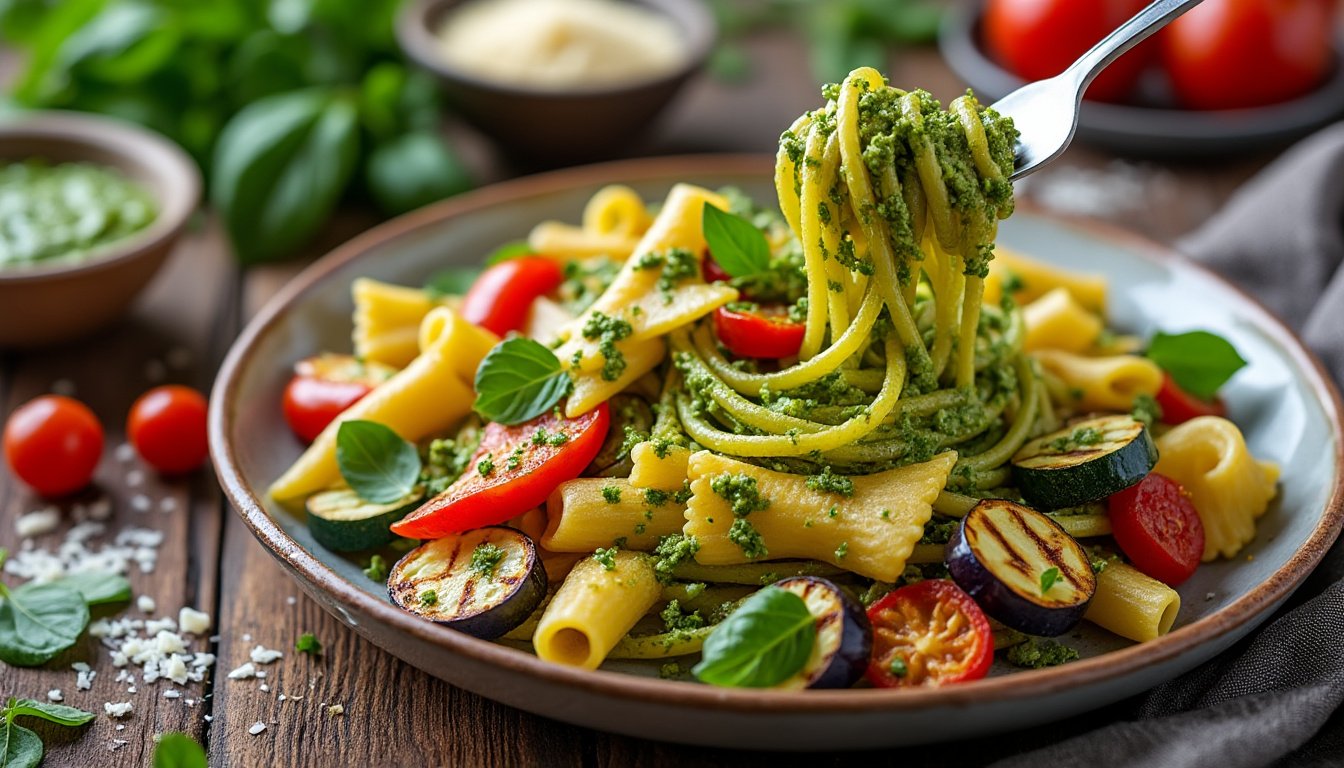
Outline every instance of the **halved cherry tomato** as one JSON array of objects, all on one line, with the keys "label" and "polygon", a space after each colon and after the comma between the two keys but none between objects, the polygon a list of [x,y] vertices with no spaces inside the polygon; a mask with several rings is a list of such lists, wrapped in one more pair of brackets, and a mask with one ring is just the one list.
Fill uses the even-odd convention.
[{"label": "halved cherry tomato", "polygon": [[1188,108],[1210,110],[1250,108],[1284,101],[1309,92],[1325,79],[1335,58],[1333,51],[1335,0],[1205,0],[1158,33],[1163,63],[1178,100]]},{"label": "halved cherry tomato", "polygon": [[3,432],[3,447],[10,468],[17,477],[41,495],[51,497],[64,496],[84,488],[91,480],[103,450],[104,436],[100,422],[90,409],[82,403],[69,397],[54,395],[45,395],[23,404],[10,415]]},{"label": "halved cherry tomato", "polygon": [[707,283],[720,282],[726,282],[732,279],[732,276],[724,270],[717,262],[710,251],[706,248],[701,264],[703,278]]},{"label": "halved cherry tomato", "polygon": [[1168,373],[1164,373],[1163,382],[1155,398],[1162,411],[1161,422],[1173,425],[1183,423],[1199,416],[1226,416],[1226,407],[1220,398],[1211,402],[1203,400],[1183,390]]},{"label": "halved cherry tomato", "polygon": [[1184,489],[1176,481],[1157,473],[1151,473],[1139,483],[1110,497],[1108,501],[1108,514],[1116,542],[1138,570],[1173,587],[1187,580],[1197,568],[1204,552],[1205,536],[1201,520],[1196,509]]},{"label": "halved cherry tomato", "polygon": [[302,360],[294,366],[296,374],[287,385],[283,397],[283,409],[286,421],[297,436],[305,442],[311,442],[341,413],[363,397],[395,372],[391,367],[373,362],[362,362],[349,355],[325,354]]},{"label": "halved cherry tomato", "polygon": [[201,393],[189,387],[178,385],[165,385],[149,390],[133,404],[128,417],[127,428],[128,438],[141,458],[160,472],[166,474],[178,474],[188,472],[200,466],[208,454],[207,431],[207,400]]},{"label": "halved cherry tomato", "polygon": [[[984,43],[989,53],[1005,67],[1028,82],[1057,75],[1093,45],[1144,7],[1147,0],[989,0],[983,16]],[[1130,95],[1154,49],[1142,44],[1118,59],[1097,76],[1086,91],[1085,98],[1106,101],[1121,101]]]},{"label": "halved cherry tomato", "polygon": [[731,353],[739,357],[778,359],[797,355],[805,333],[805,324],[788,321],[786,309],[772,305],[752,312],[734,310],[723,306],[717,309],[713,317],[715,331],[718,338]]},{"label": "halved cherry tomato", "polygon": [[873,648],[866,678],[877,687],[928,687],[984,678],[992,664],[994,647],[992,631],[984,613],[971,597],[950,580],[933,578],[892,591],[870,607],[867,613],[873,628]]},{"label": "halved cherry tomato", "polygon": [[564,280],[563,271],[556,261],[542,256],[522,256],[507,260],[486,269],[474,282],[464,298],[461,310],[463,318],[502,337],[510,331],[520,331],[524,326],[533,301],[537,298],[555,291]]},{"label": "halved cherry tomato", "polygon": [[435,539],[459,532],[502,523],[541,504],[559,484],[578,477],[594,458],[605,440],[610,424],[609,407],[604,403],[577,418],[568,419],[549,412],[521,425],[509,426],[494,422],[486,426],[480,443],[463,475],[444,491],[391,527],[394,533],[408,538]]}]

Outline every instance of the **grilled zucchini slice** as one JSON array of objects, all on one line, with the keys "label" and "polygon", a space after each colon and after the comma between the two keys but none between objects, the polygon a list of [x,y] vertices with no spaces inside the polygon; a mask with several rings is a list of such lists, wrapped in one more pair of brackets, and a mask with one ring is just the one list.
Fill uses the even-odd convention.
[{"label": "grilled zucchini slice", "polygon": [[310,497],[306,503],[308,527],[314,538],[327,549],[338,552],[365,550],[387,545],[396,537],[388,527],[418,507],[423,495],[417,492],[389,504],[375,504],[362,500],[353,489],[342,488],[321,492]]},{"label": "grilled zucchini slice", "polygon": [[1014,479],[1024,499],[1036,509],[1055,510],[1105,498],[1137,483],[1150,472],[1157,462],[1157,450],[1144,424],[1128,415],[1112,415],[1088,419],[1028,442],[1011,460]]}]

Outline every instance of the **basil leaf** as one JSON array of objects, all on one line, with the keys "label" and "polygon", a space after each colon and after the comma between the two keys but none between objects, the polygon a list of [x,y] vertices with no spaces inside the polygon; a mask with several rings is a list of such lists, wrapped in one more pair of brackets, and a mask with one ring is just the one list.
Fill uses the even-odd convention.
[{"label": "basil leaf", "polygon": [[482,361],[476,372],[475,383],[477,398],[473,407],[483,418],[509,425],[526,422],[549,410],[565,395],[570,385],[569,379],[552,351],[534,340],[523,338],[513,338],[504,341],[494,347]]},{"label": "basil leaf", "polygon": [[216,144],[210,198],[220,210],[238,256],[243,263],[254,263],[282,256],[308,241],[330,215],[351,177],[359,147],[357,111],[351,101],[324,87],[266,97],[245,107],[225,125]]},{"label": "basil leaf", "polygon": [[525,239],[506,243],[494,250],[485,260],[485,265],[490,266],[522,256],[530,255],[536,252]]},{"label": "basil leaf", "polygon": [[1055,583],[1057,583],[1060,577],[1060,570],[1056,567],[1051,567],[1042,572],[1040,578],[1040,585],[1041,595],[1046,595]]},{"label": "basil leaf", "polygon": [[159,738],[154,750],[152,760],[152,768],[207,768],[207,760],[205,752],[201,745],[184,733],[173,732],[164,734]]},{"label": "basil leaf", "polygon": [[392,503],[411,495],[419,478],[421,463],[417,449],[386,426],[372,421],[353,420],[343,422],[338,429],[336,455],[341,475],[353,490],[365,501],[378,504]]},{"label": "basil leaf", "polygon": [[702,226],[712,257],[723,270],[733,277],[746,277],[764,272],[769,268],[770,250],[764,234],[748,221],[735,215],[722,211],[706,202],[702,216]]},{"label": "basil leaf", "polygon": [[0,660],[15,666],[35,666],[45,663],[76,643],[89,621],[89,610],[82,594],[74,588],[54,583],[37,584],[30,583],[11,590],[0,585],[0,593],[5,599],[0,606]]},{"label": "basil leaf", "polygon": [[142,0],[125,0],[108,6],[62,43],[58,59],[59,65],[95,80],[116,84],[141,82],[169,64],[178,48],[181,34],[174,20],[163,9]]},{"label": "basil leaf", "polygon": [[1180,334],[1157,333],[1150,342],[1146,356],[1172,376],[1173,380],[1185,391],[1203,400],[1212,400],[1222,386],[1239,370],[1247,364],[1232,344],[1221,337],[1206,331],[1193,331]]},{"label": "basil leaf", "polygon": [[735,687],[769,687],[782,682],[800,671],[807,662],[816,640],[816,621],[799,595],[774,586],[767,586],[744,601],[741,606],[711,632],[703,646],[703,659],[691,670],[700,681],[716,685]]},{"label": "basil leaf", "polygon": [[469,267],[457,267],[438,271],[425,282],[424,289],[433,300],[438,300],[450,295],[461,296],[465,295],[480,274],[481,270]]},{"label": "basil leaf", "polygon": [[72,707],[63,705],[37,701],[32,699],[11,700],[6,708],[9,717],[29,716],[38,718],[64,726],[71,727],[82,725],[93,719],[95,714]]},{"label": "basil leaf", "polygon": [[86,603],[90,606],[130,601],[132,594],[131,584],[126,578],[116,574],[101,572],[82,572],[68,575],[59,579],[55,583],[70,587],[81,593]]},{"label": "basil leaf", "polygon": [[431,131],[419,131],[398,136],[376,146],[368,158],[365,167],[365,179],[374,201],[385,214],[394,215],[406,212],[471,189],[473,181],[463,161],[440,136]]},{"label": "basil leaf", "polygon": [[39,735],[28,729],[6,720],[0,733],[0,768],[37,768],[41,763],[44,753],[44,747]]}]

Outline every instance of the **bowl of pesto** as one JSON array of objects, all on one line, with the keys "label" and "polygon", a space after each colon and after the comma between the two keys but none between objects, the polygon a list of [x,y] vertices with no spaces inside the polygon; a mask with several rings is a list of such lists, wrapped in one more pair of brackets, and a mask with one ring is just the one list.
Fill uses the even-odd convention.
[{"label": "bowl of pesto", "polygon": [[107,326],[123,313],[162,265],[199,202],[201,182],[196,163],[177,146],[152,132],[109,118],[69,113],[29,112],[0,118],[0,347],[30,347],[67,341]]}]

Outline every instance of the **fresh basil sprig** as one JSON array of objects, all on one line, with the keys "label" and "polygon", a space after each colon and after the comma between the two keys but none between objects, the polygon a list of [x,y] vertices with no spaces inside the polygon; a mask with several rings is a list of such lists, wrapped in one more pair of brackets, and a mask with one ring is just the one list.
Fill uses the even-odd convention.
[{"label": "fresh basil sprig", "polygon": [[476,371],[475,388],[478,395],[473,408],[484,418],[508,425],[523,423],[544,413],[555,405],[568,391],[571,382],[552,351],[538,342],[524,338],[510,338],[498,344],[485,357]]},{"label": "fresh basil sprig", "polygon": [[[76,588],[58,583],[27,584],[11,589],[0,581],[0,653],[0,660],[15,666],[36,666],[44,663],[75,644],[89,622],[89,612],[84,597]],[[7,551],[0,549],[0,567],[7,556]]]},{"label": "fresh basil sprig", "polygon": [[702,215],[702,228],[713,259],[726,272],[733,277],[746,277],[767,271],[770,264],[770,249],[764,235],[751,222],[706,203]]},{"label": "fresh basil sprig", "polygon": [[338,466],[343,479],[363,500],[377,504],[392,503],[412,495],[419,480],[422,464],[417,448],[386,426],[376,422],[360,420],[348,420],[338,427],[336,454]]},{"label": "fresh basil sprig", "polygon": [[816,621],[799,595],[772,585],[765,587],[744,601],[741,606],[711,632],[703,646],[703,658],[691,671],[702,682],[728,687],[767,687],[775,685],[798,673],[805,665],[816,641]]},{"label": "fresh basil sprig", "polygon": [[44,720],[64,727],[77,727],[94,719],[92,713],[71,707],[28,699],[16,699],[11,697],[0,711],[0,718],[4,719],[0,726],[0,768],[35,768],[41,763],[44,753],[44,746],[40,737],[34,732],[13,722],[18,717],[31,717]]},{"label": "fresh basil sprig", "polygon": [[1168,373],[1183,390],[1201,399],[1212,400],[1222,386],[1238,371],[1247,364],[1232,344],[1216,334],[1203,330],[1177,334],[1157,333],[1150,342],[1146,353],[1147,357]]},{"label": "fresh basil sprig", "polygon": [[64,576],[54,582],[58,584],[74,588],[82,595],[86,604],[90,606],[127,602],[133,597],[130,583],[125,577],[115,574],[103,572],[82,572]]},{"label": "fresh basil sprig", "polygon": [[152,760],[152,768],[207,768],[207,759],[203,747],[187,734],[178,732],[165,733],[159,738],[154,750]]}]

